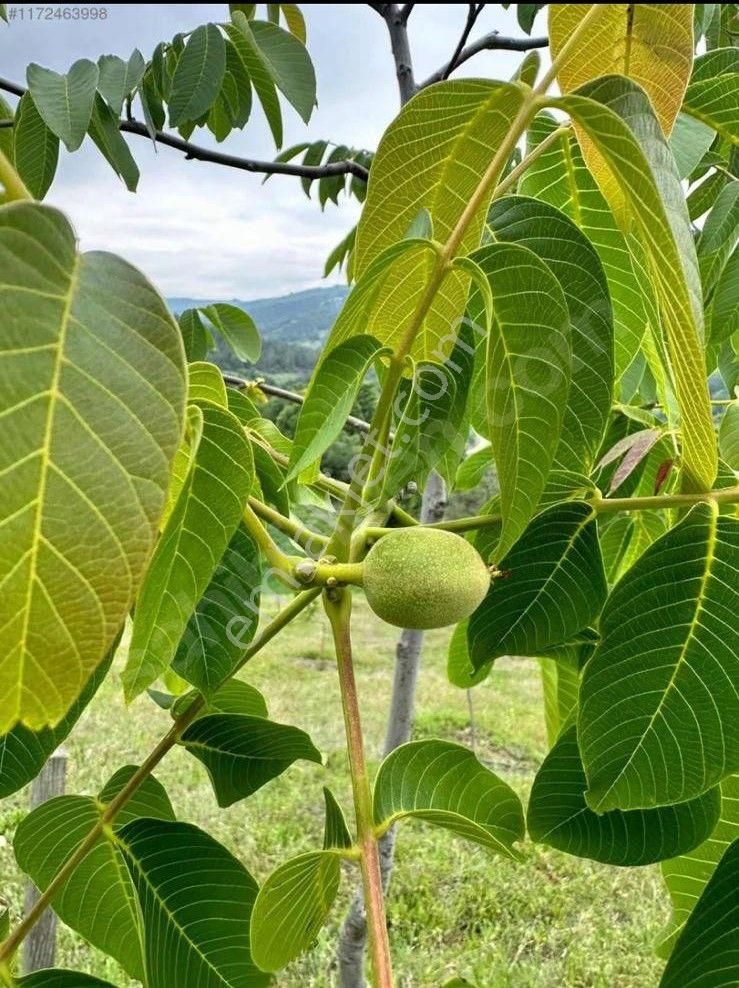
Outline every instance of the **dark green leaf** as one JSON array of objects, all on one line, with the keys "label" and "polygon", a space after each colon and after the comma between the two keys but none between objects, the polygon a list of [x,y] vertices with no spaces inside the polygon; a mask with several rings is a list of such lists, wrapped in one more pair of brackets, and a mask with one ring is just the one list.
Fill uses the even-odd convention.
[{"label": "dark green leaf", "polygon": [[739,981],[739,897],[736,892],[739,881],[739,840],[735,840],[724,853],[685,926],[676,944],[660,982],[660,988],[728,988]]},{"label": "dark green leaf", "polygon": [[248,20],[241,11],[234,11],[233,16],[233,24],[225,26],[226,31],[240,58],[256,92],[273,136],[277,148],[282,146],[283,137],[282,114],[275,84],[265,64],[258,47],[252,29],[253,21]]},{"label": "dark green leaf", "polygon": [[554,745],[558,736],[578,705],[579,673],[577,667],[562,659],[552,657],[539,659],[541,673],[545,720],[547,731],[547,737],[550,747]]},{"label": "dark green leaf", "polygon": [[668,926],[661,934],[657,949],[660,956],[668,957],[678,936],[721,858],[729,845],[739,838],[739,776],[733,775],[726,778],[721,784],[721,817],[716,827],[708,839],[690,853],[665,862],[661,866],[663,877],[669,891],[673,910]]},{"label": "dark green leaf", "polygon": [[688,800],[703,793],[739,767],[739,697],[732,685],[739,676],[739,644],[736,615],[739,610],[739,519],[720,515],[715,505],[698,504],[677,525],[651,545],[611,593],[600,622],[602,641],[583,673],[578,735],[589,785],[588,804],[597,811],[646,808]]},{"label": "dark green leaf", "polygon": [[87,59],[81,59],[73,64],[66,75],[61,75],[34,63],[29,64],[27,71],[28,86],[37,108],[46,125],[65,145],[69,151],[75,151],[80,147],[89,126],[98,79],[98,67]]},{"label": "dark green leaf", "polygon": [[568,641],[596,620],[607,596],[607,588],[598,541],[596,516],[591,506],[583,502],[572,501],[550,507],[536,517],[512,549],[498,564],[503,576],[493,579],[487,597],[469,620],[468,639],[472,664],[477,669],[502,655],[540,656],[553,647]]},{"label": "dark green leaf", "polygon": [[173,670],[208,696],[212,696],[213,690],[235,670],[246,647],[253,638],[259,621],[260,592],[262,577],[259,550],[243,524],[235,532],[206,590],[190,618],[174,657]]},{"label": "dark green leaf", "polygon": [[565,214],[547,203],[522,197],[505,197],[492,204],[488,219],[496,240],[516,243],[531,250],[546,263],[560,283],[568,307],[572,333],[572,373],[570,390],[562,427],[562,435],[554,462],[562,468],[590,471],[602,441],[612,402],[614,371],[613,316],[606,277],[597,253],[585,236]]},{"label": "dark green leaf", "polygon": [[118,834],[123,853],[136,890],[143,920],[146,981],[148,988],[169,988],[189,986],[200,988],[265,988],[270,981],[254,967],[249,944],[249,925],[258,885],[238,860],[206,833],[189,824],[142,819],[127,824]]},{"label": "dark green leaf", "polygon": [[439,740],[409,742],[398,748],[384,760],[378,772],[374,788],[374,818],[376,826],[383,831],[403,817],[415,817],[449,830],[466,839],[514,859],[518,856],[513,844],[524,837],[523,813],[518,797],[509,786],[479,762],[472,752],[459,745]]},{"label": "dark green leaf", "polygon": [[111,983],[83,973],[59,969],[52,970],[41,970],[20,979],[16,982],[18,988],[115,988]]},{"label": "dark green leaf", "polygon": [[118,119],[100,95],[96,94],[90,125],[90,136],[115,172],[123,181],[129,191],[136,191],[140,175],[139,170],[127,144],[118,127]]},{"label": "dark green leaf", "polygon": [[321,764],[323,758],[306,733],[292,726],[279,724],[265,719],[237,714],[211,714],[198,719],[182,734],[181,744],[206,766],[220,807],[226,807],[250,795],[284,771],[298,758]]},{"label": "dark green leaf", "polygon": [[198,27],[192,32],[178,61],[172,80],[172,87],[168,102],[170,125],[174,127],[196,120],[208,111],[215,101],[223,83],[226,66],[226,51],[224,39],[219,28],[214,24],[207,24]]},{"label": "dark green leaf", "polygon": [[51,184],[57,168],[59,149],[59,138],[48,128],[37,109],[29,91],[22,96],[18,105],[13,132],[14,138],[13,152],[15,166],[26,186],[36,199],[43,199]]},{"label": "dark green leaf", "polygon": [[714,128],[723,136],[736,143],[738,136],[737,120],[739,119],[739,55],[734,47],[709,51],[696,59],[691,80],[685,95],[683,106],[685,112]]},{"label": "dark green leaf", "polygon": [[[488,430],[495,456],[500,486],[503,521],[499,557],[505,555],[524,531],[534,513],[547,481],[559,440],[571,373],[571,334],[568,310],[561,287],[548,266],[526,247],[502,243],[488,245],[475,252],[475,259],[489,281],[495,316],[488,346],[486,375]],[[484,325],[480,293],[476,291],[469,310],[476,325]],[[522,311],[522,297],[527,302]]]},{"label": "dark green leaf", "polygon": [[[53,908],[60,918],[94,945],[114,957],[133,978],[141,979],[143,974],[138,916],[133,899],[133,891],[116,845],[102,835],[85,859],[64,882],[52,899]],[[136,769],[128,766],[115,775],[96,799],[86,796],[61,796],[44,803],[28,815],[19,825],[14,840],[14,848],[19,867],[44,891],[80,843],[99,822],[103,806],[119,792]],[[173,820],[173,813],[165,792],[158,782],[150,776],[129,801],[118,819],[118,826],[142,816]]]},{"label": "dark green leaf", "polygon": [[339,849],[347,849],[352,847],[353,843],[343,811],[329,788],[323,787],[325,806],[324,850]]},{"label": "dark green leaf", "polygon": [[188,361],[191,362],[204,360],[213,343],[212,337],[201,321],[198,309],[192,308],[185,310],[178,316],[178,320]]},{"label": "dark green leaf", "polygon": [[562,734],[538,771],[532,788],[527,815],[528,831],[533,840],[573,855],[619,866],[645,865],[677,856],[695,848],[711,834],[719,818],[721,801],[718,786],[694,800],[647,810],[613,811],[599,815],[588,807],[585,797],[587,784],[578,748],[576,730],[573,725]]},{"label": "dark green leaf", "polygon": [[291,34],[275,24],[261,21],[251,21],[250,25],[263,65],[274,83],[306,123],[310,120],[311,115],[316,103],[316,80],[312,63],[304,44]]},{"label": "dark green leaf", "polygon": [[146,68],[145,61],[139,50],[135,49],[127,62],[117,56],[111,55],[103,55],[98,60],[99,75],[97,88],[116,118],[120,117],[126,100],[140,84]]}]

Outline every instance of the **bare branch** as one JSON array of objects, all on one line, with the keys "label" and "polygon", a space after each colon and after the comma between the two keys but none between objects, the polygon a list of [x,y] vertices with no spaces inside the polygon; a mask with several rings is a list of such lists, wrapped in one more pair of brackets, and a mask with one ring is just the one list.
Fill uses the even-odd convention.
[{"label": "bare branch", "polygon": [[[279,398],[291,403],[302,405],[305,400],[303,395],[266,382],[260,378],[251,381],[227,372],[222,372],[225,383],[233,388],[244,389],[255,386],[268,395]],[[370,424],[366,421],[349,414],[345,421],[345,425],[352,427],[361,432],[369,432]]]},{"label": "bare branch", "polygon": [[485,4],[472,3],[468,5],[468,13],[466,23],[460,39],[448,64],[442,75],[442,80],[446,79],[450,76],[457,64],[467,42],[470,34]]},{"label": "bare branch", "polygon": [[[502,50],[524,52],[534,49],[548,47],[548,37],[516,38],[501,36],[497,31],[493,31],[472,42],[463,49],[456,59],[455,69],[479,53],[486,50]],[[429,76],[418,88],[423,88],[444,79],[448,66],[444,66]]]},{"label": "bare branch", "polygon": [[405,3],[402,8],[399,15],[402,23],[406,25],[415,5],[414,3]]},{"label": "bare branch", "polygon": [[[277,174],[316,179],[332,176],[352,175],[364,182],[368,180],[368,170],[357,162],[350,160],[340,161],[314,166],[285,162],[256,160],[228,154],[197,145],[183,139],[176,135],[161,131],[156,131],[152,138],[158,143],[184,153],[187,160],[195,160],[208,162],[248,172],[268,175]],[[120,121],[119,131],[150,139],[152,136],[144,123],[132,119]],[[5,79],[0,78],[0,89],[21,97],[26,89]],[[12,125],[12,121],[3,121],[2,126]]]}]

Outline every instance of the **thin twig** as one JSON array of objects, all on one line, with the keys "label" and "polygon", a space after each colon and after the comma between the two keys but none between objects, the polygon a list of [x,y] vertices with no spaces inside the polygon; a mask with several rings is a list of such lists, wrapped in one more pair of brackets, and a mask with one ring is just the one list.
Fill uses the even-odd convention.
[{"label": "thin twig", "polygon": [[457,61],[462,53],[469,38],[471,32],[485,4],[472,3],[468,5],[468,12],[466,23],[457,45],[449,62],[443,72],[441,79],[447,80],[457,65]]}]

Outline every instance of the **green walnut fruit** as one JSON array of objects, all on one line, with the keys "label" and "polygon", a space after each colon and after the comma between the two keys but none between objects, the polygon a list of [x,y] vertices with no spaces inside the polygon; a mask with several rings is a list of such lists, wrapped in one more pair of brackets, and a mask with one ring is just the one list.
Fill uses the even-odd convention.
[{"label": "green walnut fruit", "polygon": [[428,629],[455,624],[471,615],[485,597],[490,585],[490,573],[485,563],[474,547],[462,537],[447,531],[419,528],[407,528],[383,536],[371,549],[364,560],[363,585],[370,608],[387,623],[403,628]]}]

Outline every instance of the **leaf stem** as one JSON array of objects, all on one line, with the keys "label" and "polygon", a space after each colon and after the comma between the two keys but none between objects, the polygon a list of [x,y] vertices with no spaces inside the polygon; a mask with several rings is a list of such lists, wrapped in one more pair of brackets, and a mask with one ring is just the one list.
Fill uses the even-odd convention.
[{"label": "leaf stem", "polygon": [[570,124],[564,124],[553,131],[529,152],[518,165],[509,172],[507,176],[499,182],[493,194],[493,201],[507,194],[516,186],[519,179],[533,163],[564,135],[570,133]]},{"label": "leaf stem", "polygon": [[249,506],[258,517],[286,535],[311,554],[318,553],[324,550],[328,543],[328,538],[283,515],[272,507],[255,498],[250,496],[248,500]]},{"label": "leaf stem", "polygon": [[[60,869],[23,919],[0,946],[0,972],[8,964],[26,937],[38,922],[51,903],[53,898],[81,862],[86,858],[105,830],[166,755],[178,742],[183,732],[197,717],[205,705],[204,698],[198,697],[177,719],[142,764],[131,777],[128,783],[106,807],[99,820]],[[318,588],[309,590],[295,597],[254,639],[245,650],[241,661],[232,674],[224,678],[223,683],[238,671],[322,591]]]},{"label": "leaf stem", "polygon": [[0,149],[0,183],[4,188],[7,201],[17,201],[28,200],[33,201],[33,197],[21,179],[18,173],[4,153]]},{"label": "leaf stem", "polygon": [[249,502],[244,506],[243,519],[244,524],[269,564],[277,570],[284,571],[286,575],[292,573],[294,561],[279,548],[266,529]]},{"label": "leaf stem", "polygon": [[393,978],[377,838],[374,832],[371,789],[367,772],[360,713],[353,663],[350,626],[351,606],[351,593],[345,590],[329,592],[324,595],[324,604],[332,629],[337,659],[337,665],[344,715],[347,746],[354,799],[358,843],[361,851],[360,864],[363,880],[364,895],[370,938],[375,988],[392,988]]}]

